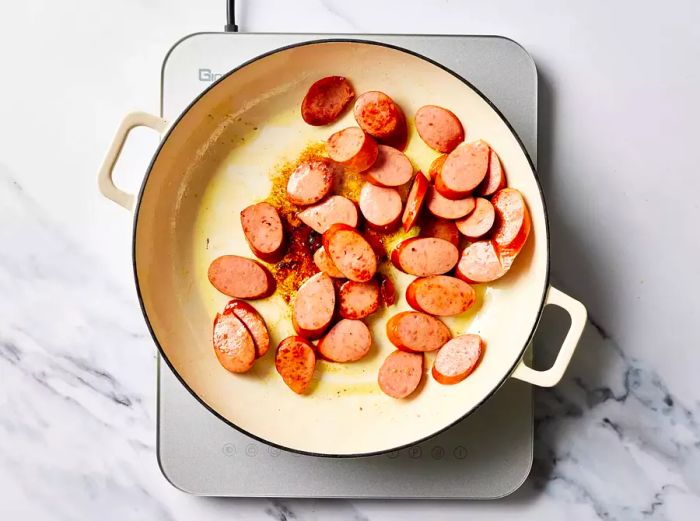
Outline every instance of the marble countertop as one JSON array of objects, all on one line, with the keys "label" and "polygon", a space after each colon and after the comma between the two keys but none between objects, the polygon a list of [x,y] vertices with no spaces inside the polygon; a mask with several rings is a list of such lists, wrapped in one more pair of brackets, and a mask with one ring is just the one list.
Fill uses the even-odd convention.
[{"label": "marble countertop", "polygon": [[[700,509],[700,367],[698,237],[700,178],[695,160],[700,116],[700,4],[691,0],[664,3],[593,0],[579,3],[499,1],[254,0],[241,3],[239,21],[242,31],[499,34],[518,40],[533,56],[540,74],[540,171],[551,218],[553,282],[588,305],[590,322],[571,368],[558,388],[536,391],[535,463],[530,479],[512,496],[493,502],[254,500],[231,500],[191,497],[173,488],[160,474],[155,456],[156,354],[135,300],[129,255],[131,225],[127,213],[97,196],[95,173],[120,118],[131,109],[158,110],[160,63],[171,44],[186,33],[221,30],[224,19],[224,0],[90,2],[37,0],[4,6],[0,34],[0,59],[4,72],[0,94],[0,395],[0,518],[25,520],[146,519],[408,520],[437,519],[692,519]],[[122,183],[135,190],[156,142],[148,132],[137,132],[118,170]],[[544,352],[561,332],[561,315],[545,315],[537,345]]]}]

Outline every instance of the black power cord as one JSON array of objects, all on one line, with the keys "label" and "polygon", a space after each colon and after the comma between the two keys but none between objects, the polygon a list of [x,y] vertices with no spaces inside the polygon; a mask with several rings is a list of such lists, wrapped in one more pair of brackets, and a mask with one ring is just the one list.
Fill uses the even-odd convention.
[{"label": "black power cord", "polygon": [[224,27],[225,32],[238,32],[238,27],[235,22],[235,0],[227,0],[227,23]]}]

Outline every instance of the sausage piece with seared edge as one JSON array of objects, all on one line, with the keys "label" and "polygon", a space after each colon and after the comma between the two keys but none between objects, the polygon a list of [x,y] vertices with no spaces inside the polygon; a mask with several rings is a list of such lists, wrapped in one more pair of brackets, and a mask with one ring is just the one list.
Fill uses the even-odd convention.
[{"label": "sausage piece with seared edge", "polygon": [[529,213],[524,199],[519,191],[511,188],[505,188],[495,193],[491,201],[496,214],[496,223],[493,234],[492,240],[505,268],[508,269],[524,245],[530,233],[531,225]]},{"label": "sausage piece with seared edge", "polygon": [[311,205],[323,199],[328,193],[332,187],[334,176],[333,168],[328,162],[319,160],[309,160],[301,163],[297,167],[291,174],[287,184],[287,192],[289,200],[293,203],[299,205]]},{"label": "sausage piece with seared edge", "polygon": [[243,300],[234,299],[229,302],[224,309],[223,315],[232,314],[236,316],[244,325],[250,334],[254,342],[256,358],[264,356],[269,349],[270,341],[269,333],[265,321],[255,308]]},{"label": "sausage piece with seared edge", "polygon": [[380,297],[378,284],[374,279],[367,282],[362,282],[348,281],[342,284],[339,290],[339,313],[343,318],[354,319],[360,319],[370,315],[378,309]]},{"label": "sausage piece with seared edge", "polygon": [[395,351],[387,357],[380,368],[378,376],[378,383],[381,390],[389,396],[398,399],[402,399],[407,397],[414,392],[420,383],[423,375],[423,353],[410,353],[402,351]]},{"label": "sausage piece with seared edge", "polygon": [[420,237],[433,237],[446,240],[451,243],[457,248],[459,245],[459,232],[453,220],[452,220],[433,217],[427,221],[425,225],[421,227],[420,233]]},{"label": "sausage piece with seared edge", "polygon": [[443,274],[449,271],[456,265],[459,255],[457,247],[444,239],[415,237],[404,240],[392,251],[391,258],[392,264],[398,269],[407,273],[421,277]]},{"label": "sausage piece with seared edge", "polygon": [[396,229],[400,221],[403,207],[401,197],[399,193],[396,189],[377,186],[368,182],[363,185],[359,197],[359,206],[368,226],[382,232],[390,232]]},{"label": "sausage piece with seared edge", "polygon": [[432,369],[432,374],[435,380],[442,384],[450,385],[455,384],[465,379],[474,370],[482,356],[483,348],[483,341],[480,336],[473,334],[464,334],[456,337],[447,342],[440,350],[437,354]]},{"label": "sausage piece with seared edge", "polygon": [[402,218],[403,229],[406,233],[412,228],[418,219],[429,188],[429,182],[422,172],[418,172],[415,177],[406,201],[404,212]]},{"label": "sausage piece with seared edge", "polygon": [[273,293],[276,287],[274,278],[264,266],[254,260],[234,255],[224,255],[214,260],[210,265],[208,271],[208,278],[212,285],[220,292],[231,297],[247,299],[254,299],[267,297]]},{"label": "sausage piece with seared edge", "polygon": [[461,145],[449,154],[435,180],[435,188],[445,197],[452,199],[460,199],[469,195],[483,180],[487,174],[489,155],[489,145],[482,141],[478,141]]},{"label": "sausage piece with seared edge", "polygon": [[359,232],[353,228],[343,224],[333,224],[323,235],[323,247],[333,263],[346,278],[360,282],[369,281],[375,274],[377,267],[377,258],[371,246]]},{"label": "sausage piece with seared edge", "polygon": [[487,197],[492,195],[499,190],[506,187],[506,176],[499,158],[496,152],[492,149],[490,149],[489,156],[489,164],[487,173],[484,179],[475,191],[478,194]]},{"label": "sausage piece with seared edge", "polygon": [[359,171],[364,171],[371,167],[376,161],[378,154],[378,148],[376,143],[373,138],[358,127],[350,127],[339,131],[330,136],[327,143],[327,151],[330,158],[339,163],[352,170]]},{"label": "sausage piece with seared edge", "polygon": [[467,246],[463,251],[456,268],[455,275],[459,278],[470,283],[483,283],[495,281],[504,275],[508,271],[502,264],[495,248],[491,241],[477,241]]},{"label": "sausage piece with seared edge", "polygon": [[455,114],[444,108],[433,105],[427,105],[418,109],[415,115],[415,124],[419,135],[428,146],[437,151],[443,153],[449,153],[463,141],[465,137],[463,126]]},{"label": "sausage piece with seared edge", "polygon": [[336,362],[352,362],[357,361],[364,357],[370,350],[372,342],[371,334],[367,326],[360,320],[342,319],[332,327],[329,331],[319,342],[317,346],[319,352],[325,359]]},{"label": "sausage piece with seared edge", "polygon": [[453,316],[467,311],[475,301],[475,292],[469,284],[457,278],[443,275],[416,278],[406,289],[406,299],[410,306],[419,311],[436,316]]},{"label": "sausage piece with seared edge", "polygon": [[468,216],[455,220],[455,225],[461,234],[470,239],[477,239],[482,237],[488,233],[493,227],[495,219],[495,211],[493,205],[485,198],[479,197],[475,199],[475,208]]},{"label": "sausage piece with seared edge", "polygon": [[240,212],[240,220],[244,234],[250,248],[257,257],[268,262],[275,262],[281,258],[284,252],[284,232],[281,220],[277,211],[273,206],[265,202],[261,202],[249,206]]},{"label": "sausage piece with seared edge", "polygon": [[321,79],[312,84],[302,102],[301,109],[302,117],[306,123],[315,126],[325,125],[333,122],[339,117],[355,96],[354,90],[347,78],[340,76],[328,76]]},{"label": "sausage piece with seared edge", "polygon": [[316,362],[316,357],[313,345],[304,338],[297,336],[290,336],[281,341],[278,346],[275,358],[275,366],[277,371],[281,376],[286,385],[297,394],[303,394],[306,390],[312,379]]},{"label": "sausage piece with seared edge", "polygon": [[314,254],[313,259],[315,264],[320,271],[325,273],[334,278],[346,278],[338,269],[331,260],[323,247],[320,247]]},{"label": "sausage piece with seared edge", "polygon": [[358,214],[356,205],[350,200],[342,196],[336,195],[332,195],[323,201],[315,205],[306,208],[297,214],[298,218],[318,233],[323,234],[332,224],[341,223],[352,227],[356,227],[358,223]]},{"label": "sausage piece with seared edge", "polygon": [[475,207],[475,202],[474,198],[470,196],[460,199],[455,200],[446,198],[435,189],[435,187],[429,187],[426,205],[429,211],[437,217],[448,219],[459,219],[471,213]]},{"label": "sausage piece with seared edge", "polygon": [[292,321],[294,328],[300,336],[310,339],[314,339],[320,337],[332,321],[335,309],[335,289],[331,279],[326,273],[317,273],[305,281],[298,290],[293,305]]},{"label": "sausage piece with seared edge", "polygon": [[378,145],[378,155],[376,160],[372,166],[366,171],[367,179],[374,184],[385,187],[396,187],[407,183],[411,178],[413,174],[413,167],[410,161],[404,153],[396,149],[385,145]]},{"label": "sausage piece with seared edge", "polygon": [[357,98],[354,107],[354,116],[359,126],[366,132],[374,137],[381,139],[390,137],[394,135],[401,122],[401,114],[400,110],[393,100],[384,93],[377,91],[370,91],[364,93]]},{"label": "sausage piece with seared edge", "polygon": [[241,320],[233,314],[217,314],[214,321],[213,334],[213,345],[217,359],[224,368],[233,373],[245,373],[253,366],[256,356],[254,341],[250,333]]},{"label": "sausage piece with seared edge", "polygon": [[444,345],[451,337],[451,333],[445,324],[439,319],[425,313],[414,311],[404,311],[392,317],[386,324],[387,336],[391,343],[401,350],[412,352],[422,352],[435,351]]}]

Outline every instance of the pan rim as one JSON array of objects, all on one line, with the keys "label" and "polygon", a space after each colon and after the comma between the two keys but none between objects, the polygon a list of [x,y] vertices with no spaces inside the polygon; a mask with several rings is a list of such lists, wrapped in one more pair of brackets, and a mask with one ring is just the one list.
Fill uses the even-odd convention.
[{"label": "pan rim", "polygon": [[[507,119],[489,98],[465,78],[438,62],[415,51],[396,45],[378,41],[348,37],[321,38],[298,42],[276,48],[256,56],[225,73],[194,98],[173,122],[163,136],[148,166],[136,198],[132,229],[132,269],[139,305],[150,335],[161,357],[180,383],[196,400],[218,419],[245,435],[259,442],[286,451],[307,456],[329,458],[356,458],[376,456],[393,452],[425,442],[452,427],[477,410],[505,384],[521,361],[536,332],[541,319],[550,283],[550,241],[549,220],[545,197],[536,169],[528,152],[519,136]],[[261,437],[244,429],[219,413],[194,391],[175,368],[166,354],[154,331],[145,306],[139,282],[136,254],[137,246],[136,241],[141,204],[144,191],[153,169],[168,138],[195,105],[212,90],[234,73],[260,60],[277,53],[295,48],[328,43],[351,43],[371,45],[392,49],[423,60],[448,73],[474,91],[493,110],[506,126],[516,141],[527,160],[542,202],[545,227],[545,277],[538,311],[530,332],[523,344],[519,356],[511,367],[493,387],[475,406],[455,420],[428,435],[411,442],[375,451],[355,453],[329,453],[308,451],[286,446]],[[194,35],[189,35],[177,42],[173,47]],[[165,57],[164,67],[172,48]]]}]

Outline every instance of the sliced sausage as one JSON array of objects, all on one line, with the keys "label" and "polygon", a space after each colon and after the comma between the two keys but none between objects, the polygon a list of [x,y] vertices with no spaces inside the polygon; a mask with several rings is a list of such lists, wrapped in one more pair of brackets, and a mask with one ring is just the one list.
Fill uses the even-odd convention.
[{"label": "sliced sausage", "polygon": [[275,283],[274,279],[267,269],[259,263],[251,259],[234,255],[226,255],[217,258],[211,264],[208,270],[208,277],[211,284],[220,292],[231,297],[249,299],[265,298],[275,292]]},{"label": "sliced sausage", "polygon": [[446,240],[458,248],[459,244],[459,232],[453,220],[432,217],[425,225],[421,227],[420,234],[421,237],[433,237]]},{"label": "sliced sausage", "polygon": [[477,239],[482,237],[488,233],[492,228],[495,220],[495,211],[493,205],[487,199],[479,197],[475,199],[476,204],[474,209],[470,214],[463,218],[455,221],[456,226],[460,233],[470,239]]},{"label": "sliced sausage", "polygon": [[377,145],[373,138],[358,127],[350,127],[339,131],[331,135],[327,143],[327,151],[330,158],[352,170],[359,171],[364,171],[373,165],[377,158],[378,152]]},{"label": "sliced sausage", "polygon": [[336,195],[332,195],[322,202],[304,209],[297,214],[298,218],[318,233],[323,234],[333,224],[338,223],[342,223],[352,227],[356,227],[358,223],[358,214],[356,205],[350,200],[342,196]]},{"label": "sliced sausage", "polygon": [[395,133],[400,124],[401,120],[400,110],[391,98],[382,92],[376,91],[370,91],[364,93],[357,98],[354,107],[354,116],[359,126],[366,132],[374,137],[381,139],[390,137]]},{"label": "sliced sausage", "polygon": [[287,184],[287,193],[290,201],[295,204],[300,205],[310,205],[322,200],[330,190],[333,183],[333,169],[327,162],[318,160],[303,161],[292,173]]},{"label": "sliced sausage", "polygon": [[392,317],[386,324],[387,336],[391,343],[401,350],[412,352],[422,352],[435,351],[444,345],[451,337],[451,333],[445,324],[439,319],[425,313],[414,311],[404,311]]},{"label": "sliced sausage", "polygon": [[400,221],[403,207],[401,197],[399,193],[396,189],[377,186],[371,183],[365,183],[360,191],[359,202],[360,209],[366,221],[368,226],[383,232],[389,232],[394,230],[398,225]]},{"label": "sliced sausage", "polygon": [[470,196],[460,199],[449,199],[445,197],[433,187],[429,187],[426,205],[429,211],[437,217],[448,219],[458,219],[467,215],[473,211],[475,207],[475,202],[474,198]]},{"label": "sliced sausage", "polygon": [[451,199],[461,199],[470,194],[484,179],[488,168],[489,147],[484,141],[477,141],[469,144],[459,146],[449,154],[435,180],[435,186],[442,195]]},{"label": "sliced sausage", "polygon": [[447,109],[433,105],[427,105],[418,109],[415,115],[415,123],[418,134],[427,145],[437,151],[443,153],[448,153],[455,149],[460,143],[464,141],[465,135],[463,127],[456,115]]},{"label": "sliced sausage", "polygon": [[376,160],[372,166],[366,171],[367,179],[375,185],[387,187],[394,187],[402,185],[410,181],[413,174],[413,167],[409,159],[400,151],[394,148],[384,145],[378,145],[378,155]]},{"label": "sliced sausage", "polygon": [[397,126],[393,132],[389,135],[378,139],[381,144],[387,145],[401,151],[404,151],[408,142],[408,125],[403,111],[397,104],[397,107],[399,114]]},{"label": "sliced sausage", "polygon": [[396,292],[394,284],[388,276],[382,273],[378,273],[377,278],[379,282],[379,287],[382,304],[386,307],[396,304]]},{"label": "sliced sausage", "polygon": [[402,399],[407,397],[414,392],[420,383],[423,375],[423,353],[411,353],[400,351],[395,351],[387,357],[380,368],[378,375],[378,384],[382,392],[393,398]]},{"label": "sliced sausage", "polygon": [[277,211],[273,206],[265,202],[261,202],[249,206],[240,212],[240,218],[243,231],[249,246],[254,254],[259,258],[268,262],[275,262],[281,258],[284,252],[284,232],[281,220]]},{"label": "sliced sausage", "polygon": [[435,380],[442,384],[448,385],[457,383],[463,380],[470,374],[471,374],[481,358],[483,350],[483,342],[480,336],[473,334],[465,334],[454,338],[447,342],[440,350],[437,354],[432,369],[432,374]]},{"label": "sliced sausage", "polygon": [[428,171],[428,176],[430,180],[435,181],[443,167],[444,163],[448,156],[448,154],[442,154],[432,161]]},{"label": "sliced sausage", "polygon": [[252,336],[241,320],[232,314],[222,315],[218,313],[214,321],[213,334],[213,345],[216,356],[221,365],[230,372],[241,373],[248,371],[252,367],[256,357],[255,345]]},{"label": "sliced sausage", "polygon": [[429,180],[419,171],[415,177],[409,193],[407,199],[402,219],[403,228],[406,233],[414,226],[420,214],[429,186]]},{"label": "sliced sausage", "polygon": [[508,271],[502,265],[492,241],[478,241],[471,244],[464,249],[457,265],[455,275],[466,282],[473,283],[482,283],[491,282],[503,276]]},{"label": "sliced sausage", "polygon": [[348,281],[342,284],[339,290],[339,313],[343,318],[352,319],[361,319],[373,313],[378,309],[380,296],[378,283],[374,280],[365,282]]},{"label": "sliced sausage", "polygon": [[451,270],[458,261],[459,253],[457,247],[444,239],[434,238],[423,238],[417,237],[404,240],[392,251],[391,260],[396,268],[407,273],[421,277],[443,274]]},{"label": "sliced sausage", "polygon": [[371,228],[367,228],[361,233],[365,239],[370,245],[376,256],[378,260],[381,260],[387,256],[386,248],[384,244],[384,237],[386,236],[379,231],[375,229]]},{"label": "sliced sausage", "polygon": [[489,164],[487,174],[484,179],[474,192],[484,196],[490,196],[499,190],[506,187],[506,176],[499,158],[494,150],[490,148],[489,157]]},{"label": "sliced sausage", "polygon": [[234,299],[229,302],[224,309],[223,315],[233,314],[245,325],[253,340],[255,348],[256,358],[264,356],[269,349],[270,341],[269,333],[265,321],[255,308],[243,300]]},{"label": "sliced sausage", "polygon": [[453,316],[467,311],[475,301],[475,292],[469,284],[457,278],[443,275],[438,275],[421,278],[417,278],[409,284],[406,290],[406,299],[409,305],[419,311],[437,316]]},{"label": "sliced sausage", "polygon": [[355,94],[351,84],[345,77],[339,76],[329,76],[321,79],[312,84],[302,102],[301,109],[302,117],[306,123],[316,126],[325,125],[331,123],[336,120],[354,98]]},{"label": "sliced sausage", "polygon": [[321,272],[314,275],[305,281],[298,290],[293,305],[292,320],[294,328],[299,335],[309,339],[317,338],[321,336],[332,320],[335,309],[335,290],[331,278],[325,273]]},{"label": "sliced sausage", "polygon": [[339,270],[328,256],[324,248],[320,246],[314,254],[313,259],[315,264],[321,272],[328,274],[331,278],[344,278],[343,273]]},{"label": "sliced sausage", "polygon": [[323,246],[333,263],[348,279],[360,282],[369,281],[375,274],[377,267],[377,258],[371,246],[360,233],[353,228],[343,224],[333,224],[323,235]]},{"label": "sliced sausage", "polygon": [[496,222],[492,240],[507,270],[513,260],[521,250],[529,235],[531,227],[531,223],[528,210],[522,194],[517,190],[510,188],[506,188],[497,192],[491,200],[496,214]]},{"label": "sliced sausage", "polygon": [[303,338],[296,336],[291,336],[282,340],[278,346],[275,359],[275,366],[277,371],[281,376],[286,385],[297,394],[303,394],[306,390],[312,379],[316,362],[316,356],[314,350],[313,345]]},{"label": "sliced sausage", "polygon": [[328,333],[320,340],[317,346],[319,353],[325,358],[334,362],[353,362],[361,359],[369,352],[372,342],[371,334],[367,326],[360,320],[342,319],[330,329]]}]

